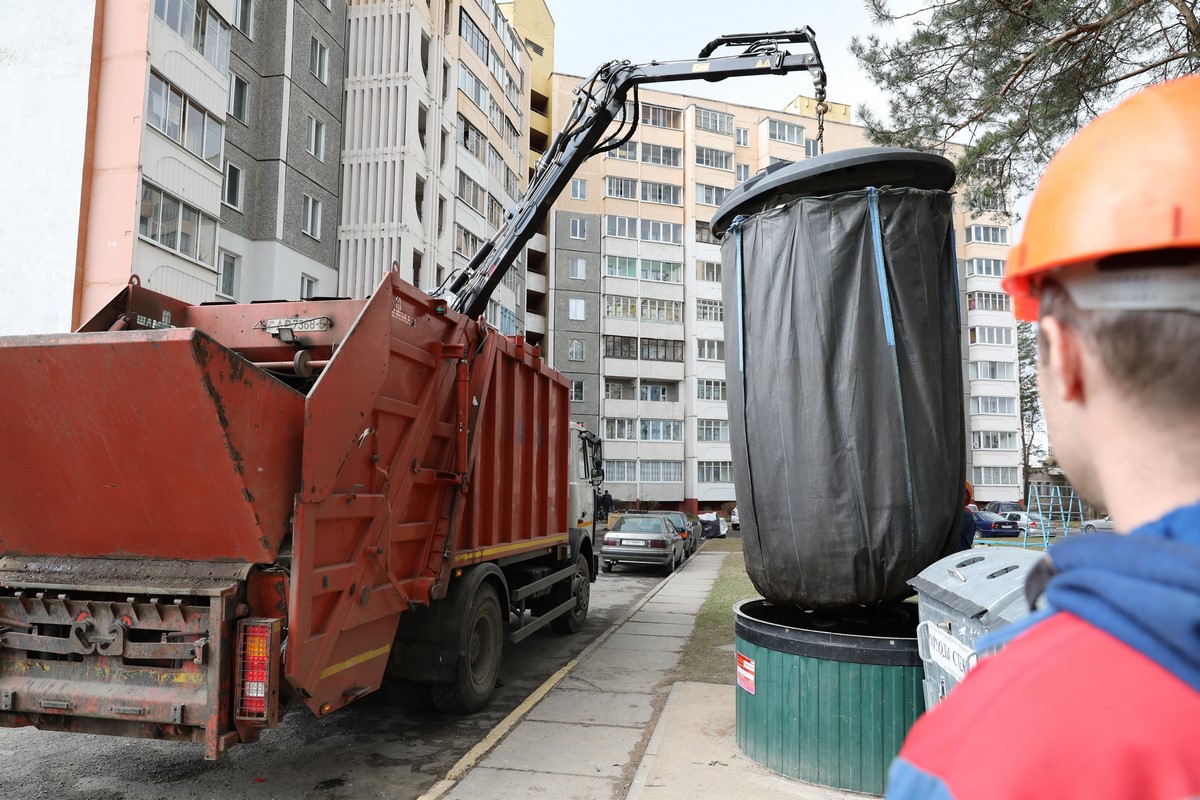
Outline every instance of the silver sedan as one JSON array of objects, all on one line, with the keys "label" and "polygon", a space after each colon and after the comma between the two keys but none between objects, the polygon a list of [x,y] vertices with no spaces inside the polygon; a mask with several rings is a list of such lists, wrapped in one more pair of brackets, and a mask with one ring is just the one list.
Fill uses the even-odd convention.
[{"label": "silver sedan", "polygon": [[648,516],[619,515],[605,534],[601,546],[602,572],[611,572],[616,563],[625,563],[663,566],[671,573],[684,559],[684,540],[670,520],[661,516]]}]

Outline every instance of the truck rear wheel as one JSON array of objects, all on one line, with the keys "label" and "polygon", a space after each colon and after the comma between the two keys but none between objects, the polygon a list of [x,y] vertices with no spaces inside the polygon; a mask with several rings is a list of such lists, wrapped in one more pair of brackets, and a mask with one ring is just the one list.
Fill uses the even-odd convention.
[{"label": "truck rear wheel", "polygon": [[455,714],[473,713],[486,705],[497,682],[503,646],[502,616],[499,599],[494,586],[485,582],[478,587],[466,614],[460,623],[458,655],[454,670],[454,680],[448,684],[436,684],[431,687],[432,698],[438,709],[444,713]]},{"label": "truck rear wheel", "polygon": [[549,626],[556,632],[566,634],[576,633],[581,630],[586,620],[590,599],[590,577],[589,560],[583,553],[579,553],[576,558],[575,571],[569,580],[559,583],[552,591],[551,595],[554,599],[552,605],[558,605],[572,598],[576,601],[571,610],[551,621]]}]

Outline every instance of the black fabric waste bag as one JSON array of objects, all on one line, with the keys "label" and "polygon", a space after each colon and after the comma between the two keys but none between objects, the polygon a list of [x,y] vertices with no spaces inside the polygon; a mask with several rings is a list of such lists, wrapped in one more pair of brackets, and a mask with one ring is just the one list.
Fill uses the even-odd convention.
[{"label": "black fabric waste bag", "polygon": [[823,609],[875,605],[899,600],[911,593],[906,581],[954,549],[959,534],[965,465],[965,429],[957,269],[953,245],[952,197],[946,192],[903,188],[853,191],[822,197],[807,197],[735,222],[722,242],[723,289],[730,434],[747,572],[758,591],[771,603]]}]

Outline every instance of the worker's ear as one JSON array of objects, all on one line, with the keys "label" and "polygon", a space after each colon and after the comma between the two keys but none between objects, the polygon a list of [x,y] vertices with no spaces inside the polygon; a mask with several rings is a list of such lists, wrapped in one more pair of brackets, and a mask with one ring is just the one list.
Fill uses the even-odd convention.
[{"label": "worker's ear", "polygon": [[1078,332],[1055,317],[1047,315],[1039,321],[1039,370],[1042,380],[1041,391],[1054,393],[1061,402],[1082,402],[1086,397],[1083,363],[1082,343]]}]

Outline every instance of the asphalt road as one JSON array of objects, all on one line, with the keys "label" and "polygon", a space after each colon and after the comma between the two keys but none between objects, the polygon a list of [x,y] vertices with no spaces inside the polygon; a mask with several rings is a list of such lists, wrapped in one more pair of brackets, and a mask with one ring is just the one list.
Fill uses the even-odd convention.
[{"label": "asphalt road", "polygon": [[660,570],[623,566],[612,574],[602,574],[592,590],[588,622],[580,633],[567,637],[543,630],[518,645],[506,645],[500,684],[488,708],[467,717],[404,713],[380,691],[324,719],[316,719],[302,706],[291,709],[277,728],[264,733],[259,743],[237,746],[219,762],[205,762],[201,746],[120,738],[43,732],[32,729],[0,729],[0,798],[7,800],[156,800],[163,798],[327,800],[414,799],[444,776],[450,767],[543,682],[625,614],[666,575]]}]

